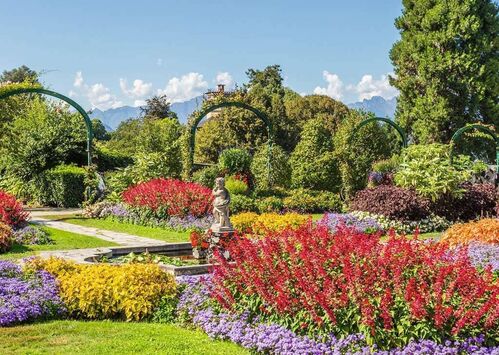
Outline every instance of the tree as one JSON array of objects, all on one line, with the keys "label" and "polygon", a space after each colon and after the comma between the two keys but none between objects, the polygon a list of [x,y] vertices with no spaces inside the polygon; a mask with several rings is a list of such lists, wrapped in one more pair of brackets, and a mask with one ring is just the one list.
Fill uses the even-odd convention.
[{"label": "tree", "polygon": [[0,76],[0,83],[10,82],[13,83],[19,83],[26,82],[35,83],[39,83],[39,74],[35,71],[24,65],[20,66],[22,67],[15,68],[11,70],[5,70]]},{"label": "tree", "polygon": [[265,191],[270,189],[273,187],[289,187],[291,171],[289,163],[289,158],[286,152],[279,145],[272,145],[270,161],[269,163],[269,146],[266,144],[259,147],[254,156],[251,165],[251,171],[255,179],[256,187],[260,190]]},{"label": "tree", "polygon": [[177,115],[171,111],[170,103],[166,96],[167,95],[156,95],[146,100],[146,105],[140,108],[142,116],[148,118],[162,119],[165,118],[173,118],[177,119]]},{"label": "tree", "polygon": [[97,119],[92,119],[92,123],[93,135],[96,140],[106,141],[110,139],[110,136],[101,120]]},{"label": "tree", "polygon": [[359,129],[353,137],[352,134],[358,124],[370,116],[358,111],[350,110],[349,114],[341,123],[337,131],[333,137],[334,153],[338,160],[342,183],[342,187],[345,197],[351,197],[357,191],[364,188],[367,184],[367,177],[373,163],[376,161],[389,158],[393,153],[387,131],[383,126],[378,123],[371,123]]},{"label": "tree", "polygon": [[301,134],[301,139],[292,154],[290,159],[290,163],[292,171],[291,178],[293,188],[307,188],[315,190],[324,190],[337,192],[341,184],[341,180],[338,167],[338,163],[333,152],[333,145],[331,132],[325,127],[323,121],[319,118],[307,121]]},{"label": "tree", "polygon": [[435,0],[431,1],[403,0],[404,9],[402,15],[394,21],[401,34],[401,39],[395,43],[389,55],[395,68],[395,76],[390,79],[391,84],[400,90],[396,114],[396,119],[411,135],[416,142],[425,143],[437,142],[448,143],[453,133],[468,122],[499,123],[499,58],[497,54],[499,50],[499,30],[498,5],[491,0]]}]

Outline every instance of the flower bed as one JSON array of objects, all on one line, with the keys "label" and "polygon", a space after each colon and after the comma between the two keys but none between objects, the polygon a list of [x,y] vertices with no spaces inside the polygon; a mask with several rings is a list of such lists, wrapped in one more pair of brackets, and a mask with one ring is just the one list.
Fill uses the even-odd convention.
[{"label": "flower bed", "polygon": [[54,317],[64,313],[64,306],[58,294],[58,286],[54,277],[45,271],[40,271],[32,273],[24,273],[19,266],[11,262],[4,261],[0,261],[0,326],[8,326],[27,321],[38,319],[44,319]]},{"label": "flower bed", "polygon": [[260,215],[252,212],[247,212],[235,215],[231,217],[231,221],[235,229],[239,231],[255,234],[264,234],[270,231],[281,231],[287,228],[295,229],[306,223],[310,220],[310,216],[296,213],[287,213],[283,214],[273,213],[264,213]]},{"label": "flower bed", "polygon": [[391,237],[382,244],[377,236],[368,236],[351,228],[341,228],[333,235],[326,227],[309,224],[297,229],[271,233],[260,239],[238,238],[228,249],[235,264],[230,264],[220,257],[214,271],[214,296],[223,306],[236,311],[248,310],[252,316],[282,325],[299,334],[327,335],[333,333],[339,336],[362,333],[369,345],[375,344],[384,349],[405,346],[413,339],[424,339],[440,342],[477,336],[484,333],[490,343],[499,330],[497,319],[499,308],[499,286],[488,268],[482,271],[474,267],[466,253],[450,251],[445,244]]},{"label": "flower bed", "polygon": [[348,226],[346,227],[354,228],[356,231],[364,233],[373,233],[383,231],[383,229],[379,223],[373,218],[368,217],[360,218],[353,214],[347,214],[327,213],[316,223],[319,225],[323,225],[327,227],[333,234],[339,229],[337,228]]},{"label": "flower bed", "polygon": [[442,241],[454,246],[461,244],[467,244],[474,241],[491,244],[499,244],[499,219],[492,218],[488,218],[477,221],[465,223],[456,224],[449,228],[442,236]]},{"label": "flower bed", "polygon": [[485,338],[481,336],[470,338],[460,341],[446,341],[441,344],[430,340],[412,340],[406,346],[384,351],[368,345],[365,338],[362,334],[350,334],[343,338],[337,338],[330,334],[323,336],[298,335],[281,325],[265,321],[259,318],[252,318],[249,312],[231,312],[220,308],[210,297],[213,291],[212,281],[210,277],[201,277],[185,276],[178,279],[179,284],[182,289],[176,309],[177,316],[180,321],[189,325],[193,324],[207,333],[212,338],[232,341],[250,350],[264,353],[281,354],[329,354],[352,353],[395,354],[454,354],[480,352],[482,354],[494,354],[499,348],[485,347]]},{"label": "flower bed", "polygon": [[164,179],[160,178],[151,180],[131,187],[124,191],[122,196],[124,202],[130,206],[141,209],[160,219],[165,219],[173,216],[184,217],[190,215],[197,217],[205,216],[210,212],[212,200],[211,190],[198,184],[172,179]]}]

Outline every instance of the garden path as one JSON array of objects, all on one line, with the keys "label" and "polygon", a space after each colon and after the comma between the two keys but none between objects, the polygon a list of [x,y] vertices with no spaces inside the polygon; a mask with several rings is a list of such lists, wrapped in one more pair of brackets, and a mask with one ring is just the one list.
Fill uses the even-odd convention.
[{"label": "garden path", "polygon": [[[55,210],[30,210],[31,220],[29,222],[77,234],[90,236],[118,244],[122,247],[149,247],[169,244],[159,240],[147,238],[129,234],[76,225],[59,221],[50,220],[42,217],[46,215],[54,214]],[[38,255],[45,258],[53,256],[72,260],[81,263],[85,263],[85,259],[108,253],[111,253],[111,248],[100,247],[98,248],[66,250],[40,251]],[[76,213],[74,209],[70,210],[57,210],[57,215],[66,214],[71,214]]]}]

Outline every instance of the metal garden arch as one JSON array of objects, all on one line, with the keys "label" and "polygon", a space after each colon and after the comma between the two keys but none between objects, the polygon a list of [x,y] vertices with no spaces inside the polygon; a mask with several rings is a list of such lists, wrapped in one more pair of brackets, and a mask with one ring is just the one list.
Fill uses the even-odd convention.
[{"label": "metal garden arch", "polygon": [[266,124],[268,132],[269,159],[268,162],[270,171],[271,152],[272,148],[273,140],[273,125],[271,121],[266,114],[259,110],[247,104],[241,102],[235,101],[229,101],[211,105],[203,110],[198,114],[195,117],[190,128],[189,155],[191,166],[191,170],[194,163],[194,159],[195,137],[197,128],[201,120],[207,115],[211,112],[221,108],[230,107],[236,107],[245,109],[253,113]]},{"label": "metal garden arch", "polygon": [[[477,124],[473,124],[461,128],[455,132],[451,139],[451,143],[457,143],[463,133],[470,130],[475,129],[483,132],[489,135],[493,138],[496,145],[496,170],[499,174],[499,139],[495,133],[491,130],[483,125]],[[454,146],[457,144],[452,144],[451,149],[450,158],[452,164],[454,153]]]},{"label": "metal garden arch", "polygon": [[26,93],[35,93],[42,94],[54,97],[60,99],[64,101],[77,110],[84,120],[86,125],[87,133],[87,152],[88,166],[92,165],[92,154],[91,150],[93,137],[93,132],[91,120],[85,110],[77,103],[73,100],[59,93],[41,88],[31,87],[33,88],[13,88],[12,90],[8,90],[0,94],[0,100],[7,98],[14,95]]},{"label": "metal garden arch", "polygon": [[362,127],[372,122],[379,121],[385,122],[391,126],[396,129],[396,130],[399,134],[402,140],[402,144],[404,148],[407,147],[408,143],[407,136],[403,128],[391,120],[386,118],[375,117],[373,118],[369,118],[364,120],[357,125],[354,129],[350,137],[350,141],[352,139]]}]

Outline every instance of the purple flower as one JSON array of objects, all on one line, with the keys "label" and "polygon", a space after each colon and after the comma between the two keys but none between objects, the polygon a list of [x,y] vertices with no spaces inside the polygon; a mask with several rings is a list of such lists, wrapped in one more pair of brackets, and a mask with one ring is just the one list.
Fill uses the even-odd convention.
[{"label": "purple flower", "polygon": [[367,233],[374,233],[383,229],[381,227],[377,222],[377,221],[371,218],[367,218],[361,219],[353,215],[348,213],[344,214],[332,213],[326,213],[322,219],[317,222],[318,225],[325,225],[328,229],[334,233],[341,226],[353,228],[358,232]]},{"label": "purple flower", "polygon": [[22,228],[18,229],[14,231],[14,238],[16,243],[22,245],[37,245],[52,244],[53,241],[46,232],[39,228],[29,225]]},{"label": "purple flower", "polygon": [[40,271],[28,274],[23,272],[19,266],[9,262],[0,262],[0,326],[7,326],[39,318],[49,318],[63,313],[65,309],[58,293],[58,286],[55,278],[50,274],[44,271]]},{"label": "purple flower", "polygon": [[492,271],[499,271],[499,245],[488,244],[473,242],[468,245],[468,254],[474,266],[485,267],[490,264]]}]

